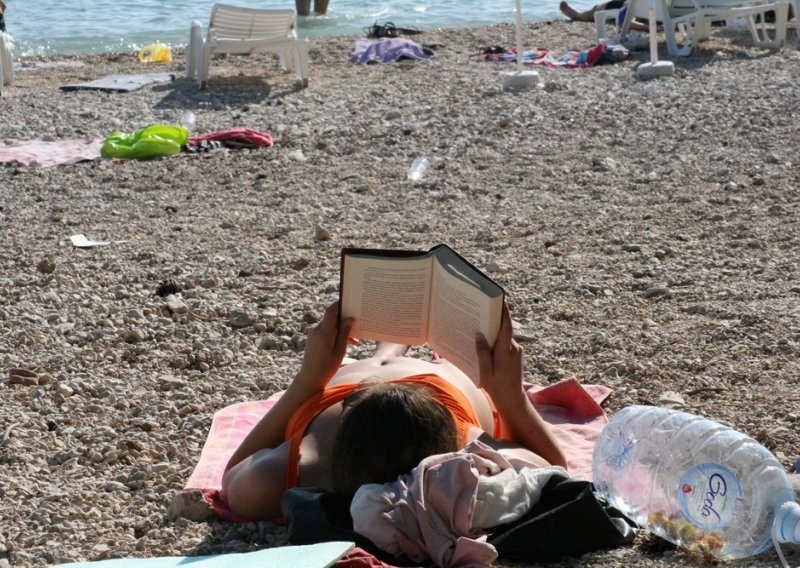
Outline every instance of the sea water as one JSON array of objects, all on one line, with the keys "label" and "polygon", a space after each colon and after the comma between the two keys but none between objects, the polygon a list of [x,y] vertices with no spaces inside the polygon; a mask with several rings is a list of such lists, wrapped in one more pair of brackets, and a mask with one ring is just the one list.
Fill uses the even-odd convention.
[{"label": "sea water", "polygon": [[[101,0],[6,0],[6,26],[14,41],[14,56],[61,54],[76,54],[137,51],[145,45],[159,42],[174,47],[184,47],[188,40],[191,21],[197,20],[206,26],[215,0],[139,0],[135,1]],[[368,26],[389,21],[400,27],[414,27],[424,30],[471,27],[485,24],[514,22],[515,2],[510,0],[330,0],[328,12],[325,16],[299,17],[299,36],[363,35]],[[522,0],[522,13],[525,23],[562,18],[558,8],[558,0]],[[242,6],[268,8],[294,8],[294,0],[226,0],[225,3]],[[592,5],[592,0],[574,0],[573,5],[583,9]]]}]

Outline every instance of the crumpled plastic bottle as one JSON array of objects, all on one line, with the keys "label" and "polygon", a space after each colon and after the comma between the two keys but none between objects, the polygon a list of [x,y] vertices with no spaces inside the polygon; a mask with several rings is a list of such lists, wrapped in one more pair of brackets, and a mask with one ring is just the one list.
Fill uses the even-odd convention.
[{"label": "crumpled plastic bottle", "polygon": [[183,112],[179,120],[179,124],[191,132],[195,128],[196,124],[196,118],[193,112],[189,110]]},{"label": "crumpled plastic bottle", "polygon": [[428,159],[424,157],[418,157],[413,161],[408,173],[408,179],[414,182],[420,182],[426,173],[430,165],[430,163]]}]

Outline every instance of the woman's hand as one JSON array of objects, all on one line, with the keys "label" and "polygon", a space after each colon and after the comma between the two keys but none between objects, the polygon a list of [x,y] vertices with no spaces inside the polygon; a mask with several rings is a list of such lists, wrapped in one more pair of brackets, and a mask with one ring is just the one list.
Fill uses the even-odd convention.
[{"label": "woman's hand", "polygon": [[552,465],[560,465],[566,467],[566,458],[553,434],[526,396],[522,386],[524,360],[523,349],[513,339],[511,319],[508,307],[504,302],[501,327],[494,347],[490,348],[485,338],[479,334],[476,340],[481,385],[490,396],[501,418],[504,435],[542,458]]},{"label": "woman's hand", "polygon": [[504,302],[501,326],[494,347],[490,348],[485,337],[480,333],[476,339],[476,347],[479,366],[480,380],[480,386],[486,390],[498,406],[503,399],[512,396],[517,399],[522,392],[522,376],[524,364],[523,348],[514,341],[510,312],[507,303]]},{"label": "woman's hand", "polygon": [[310,394],[323,389],[339,369],[346,353],[350,332],[355,321],[352,317],[340,322],[338,301],[328,306],[322,319],[319,324],[309,330],[302,365],[300,370],[294,380],[293,385],[301,386]]}]

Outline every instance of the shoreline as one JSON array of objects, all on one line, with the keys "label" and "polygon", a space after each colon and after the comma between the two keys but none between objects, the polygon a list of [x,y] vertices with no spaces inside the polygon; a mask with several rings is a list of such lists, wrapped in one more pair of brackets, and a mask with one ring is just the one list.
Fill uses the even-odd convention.
[{"label": "shoreline", "polygon": [[[512,9],[506,20],[465,22],[461,25],[451,27],[430,25],[424,21],[409,21],[402,18],[387,16],[363,21],[362,25],[349,22],[352,16],[343,16],[326,23],[325,17],[298,18],[298,34],[301,39],[330,38],[348,36],[364,36],[364,30],[374,23],[384,23],[391,21],[401,27],[416,28],[428,33],[451,29],[464,30],[497,25],[514,25],[513,2]],[[9,26],[9,34],[23,46],[27,52],[25,57],[65,55],[96,55],[120,53],[135,53],[146,44],[159,43],[167,44],[172,50],[185,48],[189,34],[189,24],[179,29],[172,28],[156,33],[134,32],[121,38],[113,35],[103,38],[95,38],[92,45],[85,45],[83,49],[94,49],[93,45],[102,44],[108,40],[114,43],[123,42],[132,47],[122,50],[113,48],[106,51],[49,51],[54,39],[45,37],[40,38],[37,44],[15,37],[13,22]],[[541,16],[528,19],[523,11],[524,24],[529,25],[559,21],[567,21],[556,7],[552,10],[543,12]],[[208,22],[208,13],[196,19],[202,23],[205,32]],[[49,52],[44,54],[38,53],[43,49]],[[55,38],[56,44],[61,38]]]},{"label": "shoreline", "polygon": [[[275,147],[126,162],[97,161],[49,168],[0,166],[0,220],[4,242],[0,255],[0,397],[6,410],[0,418],[0,487],[8,510],[0,519],[0,566],[36,566],[84,560],[241,552],[286,544],[285,528],[269,522],[238,524],[204,520],[180,506],[181,491],[198,458],[214,412],[234,402],[264,398],[284,388],[299,364],[308,323],[337,295],[340,249],[345,246],[422,249],[444,242],[491,275],[508,293],[517,338],[527,352],[526,380],[546,385],[568,377],[613,389],[604,409],[610,414],[629,404],[659,404],[678,393],[686,410],[729,425],[764,443],[787,468],[799,457],[800,249],[797,153],[800,137],[794,114],[800,59],[793,25],[783,51],[755,50],[746,35],[717,31],[694,56],[675,60],[675,77],[640,82],[633,71],[645,52],[619,63],[584,69],[537,68],[543,87],[518,95],[502,92],[502,77],[514,64],[483,62],[476,54],[485,46],[514,44],[513,24],[426,32],[421,42],[437,44],[435,61],[361,66],[349,63],[355,35],[312,39],[310,88],[295,90],[293,74],[282,73],[269,55],[214,59],[208,89],[200,91],[184,79],[180,55],[170,64],[141,65],[133,53],[52,57],[86,64],[20,72],[0,99],[0,140],[90,139],[177,120],[186,109],[195,113],[197,134],[242,127],[272,133]],[[711,567],[684,551],[656,550],[641,543],[560,561],[561,566]],[[176,81],[123,94],[59,91],[57,86],[111,74],[176,72]],[[526,24],[526,46],[585,49],[594,43],[594,25],[555,21]],[[432,164],[420,184],[405,178],[413,158],[425,154]],[[73,249],[68,236],[81,233],[90,239],[128,242],[88,249]],[[155,291],[171,280],[185,309],[171,310]],[[37,380],[17,385],[8,379],[10,368],[29,369]],[[746,562],[760,568],[776,565],[774,550]],[[785,547],[791,566],[800,562],[798,547]],[[354,358],[367,354],[364,345],[349,352]]]},{"label": "shoreline", "polygon": [[[32,60],[54,58],[70,58],[136,55],[140,48],[132,48],[128,50],[114,50],[98,52],[51,52],[42,54],[34,53],[19,55],[12,52],[12,57],[15,61],[20,60]],[[496,22],[470,25],[461,27],[446,27],[430,28],[414,25],[408,26],[420,30],[421,34],[413,34],[401,35],[400,37],[416,41],[430,34],[460,32],[475,33],[489,28],[509,26],[514,28],[514,22]],[[329,35],[304,35],[301,27],[299,33],[300,40],[306,38],[311,43],[322,40],[338,40],[367,38],[367,33],[337,33]],[[532,20],[522,23],[525,30],[539,26],[548,26],[556,24],[566,24],[573,23],[583,25],[591,25],[581,22],[573,22],[564,18],[557,18],[553,19]],[[188,42],[188,29],[181,43],[173,44],[167,41],[151,41],[147,43],[162,43],[168,46],[173,53],[183,53]],[[202,22],[204,34],[207,27],[207,22]],[[13,34],[8,34],[15,39]]]}]

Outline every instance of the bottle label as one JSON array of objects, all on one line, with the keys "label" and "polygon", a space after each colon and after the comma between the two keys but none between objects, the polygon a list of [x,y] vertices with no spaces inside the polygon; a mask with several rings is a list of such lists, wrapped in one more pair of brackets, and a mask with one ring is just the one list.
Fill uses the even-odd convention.
[{"label": "bottle label", "polygon": [[710,530],[722,529],[730,525],[736,518],[743,508],[744,495],[739,478],[734,472],[721,465],[713,463],[706,463],[690,468],[681,479],[678,489],[678,498],[682,511],[692,524],[699,528]]}]

